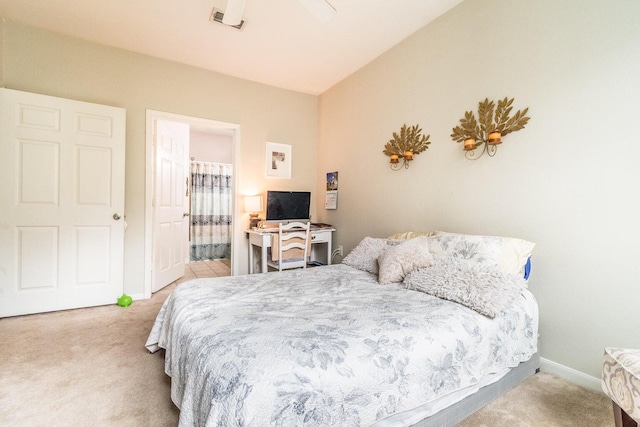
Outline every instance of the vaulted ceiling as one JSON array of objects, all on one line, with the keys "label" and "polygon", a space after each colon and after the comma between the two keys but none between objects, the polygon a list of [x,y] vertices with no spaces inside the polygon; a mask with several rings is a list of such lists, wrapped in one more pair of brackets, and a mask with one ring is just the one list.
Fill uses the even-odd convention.
[{"label": "vaulted ceiling", "polygon": [[224,12],[228,0],[0,0],[0,15],[5,19],[107,45],[178,62],[274,86],[311,94],[320,94],[463,0],[328,0],[336,12],[328,21],[322,22],[298,0],[247,0],[243,16],[244,24],[241,30],[209,20],[214,8]]}]

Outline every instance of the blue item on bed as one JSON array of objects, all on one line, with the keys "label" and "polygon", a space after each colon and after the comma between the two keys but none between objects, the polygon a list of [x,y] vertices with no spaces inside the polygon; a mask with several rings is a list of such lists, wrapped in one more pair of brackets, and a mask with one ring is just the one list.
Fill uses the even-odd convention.
[{"label": "blue item on bed", "polygon": [[529,278],[531,267],[531,258],[528,258],[526,263],[524,267],[524,278],[527,279]]}]

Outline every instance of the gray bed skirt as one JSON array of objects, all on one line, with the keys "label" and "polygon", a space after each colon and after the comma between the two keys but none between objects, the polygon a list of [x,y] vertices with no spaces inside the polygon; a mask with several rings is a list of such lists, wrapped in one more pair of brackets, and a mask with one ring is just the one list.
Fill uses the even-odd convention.
[{"label": "gray bed skirt", "polygon": [[521,363],[510,371],[502,378],[496,382],[488,385],[482,388],[477,392],[454,404],[420,421],[413,425],[415,427],[452,427],[491,402],[509,391],[526,379],[539,371],[540,363],[539,354],[535,353],[529,360]]}]

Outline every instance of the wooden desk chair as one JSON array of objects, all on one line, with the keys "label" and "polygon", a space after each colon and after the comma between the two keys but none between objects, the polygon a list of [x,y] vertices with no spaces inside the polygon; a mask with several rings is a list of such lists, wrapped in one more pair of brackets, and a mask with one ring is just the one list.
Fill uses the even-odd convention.
[{"label": "wooden desk chair", "polygon": [[267,265],[280,271],[287,269],[298,268],[306,268],[309,255],[310,237],[310,222],[305,223],[299,222],[292,222],[285,225],[279,223],[279,229],[278,233],[272,236],[271,249],[271,259],[267,260]]}]

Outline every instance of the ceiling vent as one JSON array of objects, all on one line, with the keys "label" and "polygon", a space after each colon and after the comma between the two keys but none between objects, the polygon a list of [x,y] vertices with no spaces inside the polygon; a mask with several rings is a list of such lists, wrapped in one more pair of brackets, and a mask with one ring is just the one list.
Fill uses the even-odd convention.
[{"label": "ceiling vent", "polygon": [[210,16],[210,21],[222,24],[228,27],[230,27],[238,29],[238,30],[242,30],[245,23],[246,22],[242,19],[238,25],[228,25],[223,23],[224,13],[220,10],[213,8],[212,12]]}]

